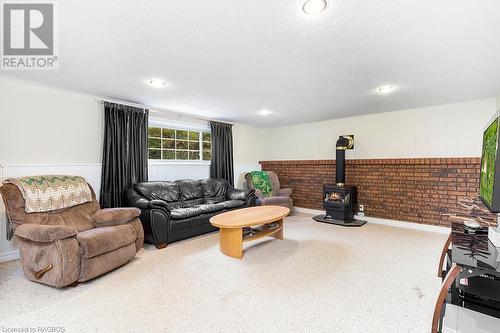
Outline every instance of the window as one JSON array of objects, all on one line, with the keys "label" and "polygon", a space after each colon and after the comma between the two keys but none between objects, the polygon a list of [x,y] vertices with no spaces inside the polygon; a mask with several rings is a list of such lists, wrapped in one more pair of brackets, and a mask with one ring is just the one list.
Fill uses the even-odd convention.
[{"label": "window", "polygon": [[155,127],[149,127],[148,136],[149,159],[158,160],[180,160],[203,161],[211,161],[211,133],[207,131],[182,130],[178,129]]}]

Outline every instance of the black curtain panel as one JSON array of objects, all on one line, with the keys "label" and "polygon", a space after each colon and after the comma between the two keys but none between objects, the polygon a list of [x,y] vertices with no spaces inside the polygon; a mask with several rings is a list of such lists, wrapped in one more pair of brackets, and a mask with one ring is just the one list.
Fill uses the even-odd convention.
[{"label": "black curtain panel", "polygon": [[121,207],[127,204],[124,195],[126,190],[136,183],[148,180],[148,145],[147,141],[148,135],[148,110],[108,102],[104,102],[105,121],[103,151],[100,198],[100,204],[102,208]]},{"label": "black curtain panel", "polygon": [[228,124],[210,121],[211,128],[212,144],[210,175],[211,178],[222,178],[227,180],[232,185],[234,185],[233,156],[233,148],[232,125]]}]

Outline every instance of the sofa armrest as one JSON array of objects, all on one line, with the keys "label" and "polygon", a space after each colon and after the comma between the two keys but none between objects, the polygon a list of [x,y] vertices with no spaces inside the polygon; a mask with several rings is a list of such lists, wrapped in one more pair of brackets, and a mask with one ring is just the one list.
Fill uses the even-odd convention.
[{"label": "sofa armrest", "polygon": [[120,225],[125,224],[131,222],[134,218],[139,217],[141,213],[140,209],[133,207],[128,208],[110,208],[102,209],[93,214],[92,218],[96,227],[104,227]]},{"label": "sofa armrest", "polygon": [[276,195],[279,196],[286,196],[288,197],[292,195],[292,189],[290,188],[282,188],[278,190],[277,191]]},{"label": "sofa armrest", "polygon": [[236,189],[232,187],[229,187],[228,189],[227,196],[229,200],[241,200],[243,201],[247,199],[247,198],[255,193],[255,190],[244,190]]},{"label": "sofa armrest", "polygon": [[128,200],[128,204],[134,207],[136,207],[142,210],[148,210],[156,208],[164,210],[170,217],[170,210],[167,203],[162,200],[158,200],[154,199],[150,201],[142,196],[136,191],[131,187],[126,193],[127,198]]},{"label": "sofa armrest", "polygon": [[128,205],[142,209],[148,209],[150,205],[150,201],[145,198],[138,193],[136,192],[134,188],[129,188],[126,193],[126,196],[128,201]]},{"label": "sofa armrest", "polygon": [[53,242],[64,239],[76,236],[78,232],[76,228],[64,225],[51,225],[29,224],[23,224],[16,228],[14,235],[18,237],[36,242]]}]

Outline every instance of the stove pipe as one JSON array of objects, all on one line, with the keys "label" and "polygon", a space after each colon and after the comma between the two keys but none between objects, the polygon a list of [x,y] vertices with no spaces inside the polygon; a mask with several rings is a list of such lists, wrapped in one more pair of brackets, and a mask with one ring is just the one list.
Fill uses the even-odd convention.
[{"label": "stove pipe", "polygon": [[354,145],[354,137],[350,135],[348,136],[340,136],[336,144],[336,186],[345,186],[345,151],[349,149],[353,149]]}]

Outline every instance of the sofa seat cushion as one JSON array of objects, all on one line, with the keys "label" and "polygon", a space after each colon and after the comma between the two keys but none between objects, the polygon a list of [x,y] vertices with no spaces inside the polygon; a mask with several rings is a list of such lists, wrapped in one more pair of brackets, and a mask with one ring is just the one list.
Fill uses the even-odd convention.
[{"label": "sofa seat cushion", "polygon": [[197,216],[201,214],[205,214],[238,207],[244,206],[247,202],[240,200],[228,200],[213,204],[204,204],[198,205],[191,207],[181,208],[175,209],[171,211],[171,216],[173,220],[177,220],[189,218]]},{"label": "sofa seat cushion", "polygon": [[220,209],[218,210],[230,209],[243,206],[247,203],[246,202],[241,200],[227,200],[213,205]]},{"label": "sofa seat cushion", "polygon": [[214,203],[210,204],[203,204],[198,206],[204,214],[211,213],[219,211],[223,209],[222,206],[221,206]]},{"label": "sofa seat cushion", "polygon": [[80,252],[83,258],[91,258],[117,249],[135,242],[137,236],[134,227],[130,224],[125,224],[123,225],[106,227],[96,228],[81,232],[77,234],[77,240],[80,246]]},{"label": "sofa seat cushion", "polygon": [[189,218],[192,217],[197,216],[203,213],[203,210],[199,207],[201,206],[195,206],[193,207],[179,208],[171,210],[171,215],[172,219],[176,220]]}]

